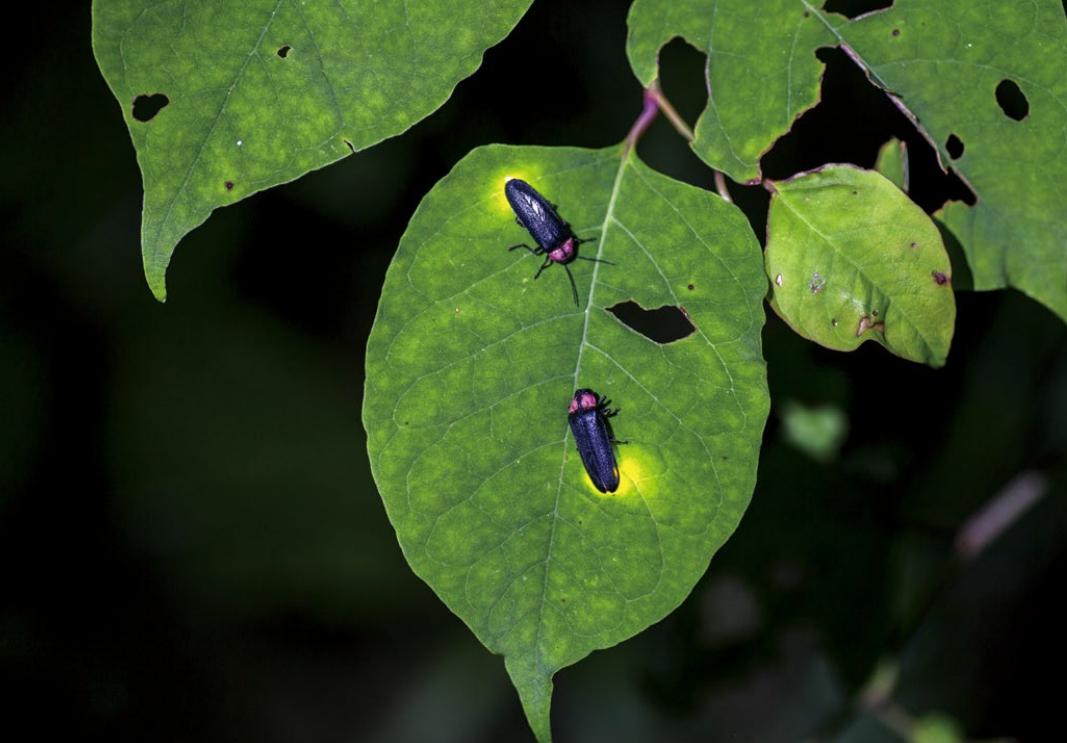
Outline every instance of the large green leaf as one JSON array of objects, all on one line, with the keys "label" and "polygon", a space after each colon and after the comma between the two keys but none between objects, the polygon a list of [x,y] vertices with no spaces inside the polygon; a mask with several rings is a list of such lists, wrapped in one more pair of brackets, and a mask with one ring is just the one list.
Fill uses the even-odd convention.
[{"label": "large green leaf", "polygon": [[[141,246],[147,279],[157,298],[165,299],[165,271],[177,242],[217,208],[292,179],[402,132],[444,103],[457,83],[477,69],[485,49],[501,40],[519,20],[532,0],[488,0],[474,4],[432,0],[380,2],[373,0],[246,0],[225,3],[202,0],[95,0],[93,4],[93,46],[100,69],[121,105],[137,152],[145,188]],[[141,96],[164,96],[169,103],[147,122],[134,117],[134,100]]]},{"label": "large green leaf", "polygon": [[[759,178],[758,156],[786,131],[797,114],[817,102],[821,64],[813,53],[819,45],[840,45],[928,136],[942,158],[970,184],[979,199],[973,208],[954,201],[944,209],[943,220],[963,244],[978,290],[1015,286],[1067,319],[1067,223],[1063,219],[1062,183],[1067,182],[1067,161],[1062,152],[1067,119],[1067,23],[1060,0],[994,3],[969,0],[897,0],[891,8],[851,21],[819,10],[814,0],[680,0],[670,4],[636,0],[630,15],[629,55],[636,74],[646,83],[655,78],[657,50],[672,37],[681,36],[708,54],[709,105],[698,123],[694,149],[707,163],[741,181]],[[1014,120],[998,105],[997,92],[1003,81],[1006,89],[1016,84],[1028,101],[1029,113],[1021,120]],[[962,156],[952,160],[945,143],[955,134],[965,146]]]},{"label": "large green leaf", "polygon": [[766,268],[772,283],[772,307],[801,335],[836,350],[852,350],[871,339],[904,358],[940,367],[946,359],[954,327],[955,307],[949,259],[936,226],[898,187],[877,172],[837,164],[775,184],[768,217]]},{"label": "large green leaf", "polygon": [[[364,415],[373,472],[408,563],[491,650],[502,654],[538,739],[548,741],[552,674],[595,650],[616,644],[665,616],[683,600],[744,513],[754,484],[759,446],[769,404],[760,340],[766,284],[758,245],[742,213],[716,196],[657,174],[619,148],[591,150],[493,146],[476,149],[426,196],[412,220],[389,270],[368,348]],[[597,239],[581,249],[613,263],[572,263],[582,305],[576,309],[564,271],[556,265],[534,282],[540,258],[505,248],[530,238],[515,222],[503,194],[507,176],[523,177],[556,202],[579,236]],[[599,494],[586,477],[566,420],[573,390],[585,385],[611,398],[622,411],[615,420],[616,435],[630,442],[619,448],[622,485],[616,494]],[[631,299],[648,309],[682,305],[696,332],[664,346],[630,329],[605,308]]]}]

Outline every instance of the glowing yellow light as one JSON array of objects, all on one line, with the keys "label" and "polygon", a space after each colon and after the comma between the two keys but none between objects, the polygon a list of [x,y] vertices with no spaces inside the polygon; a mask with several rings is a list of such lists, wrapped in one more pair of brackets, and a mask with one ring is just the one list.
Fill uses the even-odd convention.
[{"label": "glowing yellow light", "polygon": [[492,181],[494,193],[492,195],[492,202],[495,210],[502,213],[511,213],[511,208],[506,199],[504,187],[509,180],[520,179],[531,183],[535,183],[537,179],[537,174],[528,169],[518,168],[513,168],[502,174],[499,178]]},{"label": "glowing yellow light", "polygon": [[632,452],[627,450],[620,459],[620,485],[617,493],[623,495],[636,492],[640,483],[648,478],[649,474],[643,465],[639,452]]},{"label": "glowing yellow light", "polygon": [[584,473],[584,482],[589,492],[603,498],[634,496],[640,493],[646,496],[649,494],[649,486],[652,481],[652,474],[645,464],[643,453],[640,449],[632,445],[624,445],[618,449],[620,482],[617,490],[612,493],[601,493],[592,482],[587,473]]}]

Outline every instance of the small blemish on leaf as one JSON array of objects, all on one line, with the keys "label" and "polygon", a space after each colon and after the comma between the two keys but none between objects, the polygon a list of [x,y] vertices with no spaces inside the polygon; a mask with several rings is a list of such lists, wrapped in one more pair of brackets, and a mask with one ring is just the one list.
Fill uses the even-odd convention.
[{"label": "small blemish on leaf", "polygon": [[831,318],[831,323],[833,327],[837,327],[838,323],[837,319],[835,318]]},{"label": "small blemish on leaf", "polygon": [[346,139],[343,140],[345,144],[353,154],[357,151],[356,150],[353,144],[350,140]]},{"label": "small blemish on leaf", "polygon": [[937,271],[933,271],[932,274],[934,280],[937,285],[944,285],[948,283],[949,279],[944,272]]},{"label": "small blemish on leaf", "polygon": [[917,249],[918,247],[918,243],[914,241],[912,241],[909,246],[912,249]]},{"label": "small blemish on leaf", "polygon": [[891,34],[894,37],[898,37],[900,34],[900,30],[899,28],[896,28],[892,29]]},{"label": "small blemish on leaf", "polygon": [[783,285],[783,277],[781,273],[778,273],[775,279],[775,284],[780,287]]},{"label": "small blemish on leaf", "polygon": [[226,180],[228,181],[225,181],[224,185],[227,191],[232,191],[234,187],[234,182],[232,181]]},{"label": "small blemish on leaf", "polygon": [[1026,96],[1015,82],[1009,79],[1004,79],[996,86],[995,95],[997,102],[1006,116],[1016,121],[1022,121],[1029,113],[1030,106]]},{"label": "small blemish on leaf", "polygon": [[164,108],[170,103],[169,99],[165,94],[159,93],[149,95],[140,95],[134,98],[132,109],[132,114],[135,120],[142,122],[147,122],[151,120]]},{"label": "small blemish on leaf", "polygon": [[964,154],[965,146],[961,139],[954,133],[950,134],[946,142],[945,147],[951,159],[956,160],[960,158]]},{"label": "small blemish on leaf", "polygon": [[874,322],[871,317],[865,315],[860,320],[855,336],[860,337],[869,330],[880,332],[884,331],[884,322]]},{"label": "small blemish on leaf", "polygon": [[687,289],[692,292],[695,288],[694,284],[691,283],[687,285]]},{"label": "small blemish on leaf", "polygon": [[284,45],[278,49],[277,52],[278,57],[282,58],[286,58],[291,50],[291,45]]},{"label": "small blemish on leaf", "polygon": [[809,289],[812,294],[818,294],[825,288],[826,282],[825,278],[821,276],[818,272],[814,272],[809,283]]}]

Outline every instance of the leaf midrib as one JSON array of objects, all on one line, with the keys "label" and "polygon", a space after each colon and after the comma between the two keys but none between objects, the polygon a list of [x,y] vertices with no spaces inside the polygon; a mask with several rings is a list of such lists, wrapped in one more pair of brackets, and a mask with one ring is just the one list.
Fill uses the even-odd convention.
[{"label": "leaf midrib", "polygon": [[[593,307],[593,302],[602,253],[609,227],[614,220],[615,206],[625,172],[630,161],[631,151],[622,152],[620,163],[614,179],[611,193],[602,226],[594,264],[586,306],[581,339],[579,346],[572,385],[572,389],[577,389],[584,351],[587,345],[589,322]],[[544,665],[544,655],[541,648],[544,624],[544,611],[549,583],[549,575],[557,527],[559,520],[558,512],[567,458],[567,447],[570,437],[570,431],[568,426],[564,432],[560,473],[552,513],[550,532],[546,553],[542,592],[537,612],[537,629],[533,645],[539,667],[552,673],[556,669],[546,669]]]}]

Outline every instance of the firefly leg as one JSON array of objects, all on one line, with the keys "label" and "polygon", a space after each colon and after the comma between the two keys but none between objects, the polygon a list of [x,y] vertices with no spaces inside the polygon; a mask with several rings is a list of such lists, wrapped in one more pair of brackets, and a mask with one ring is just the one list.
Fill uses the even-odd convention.
[{"label": "firefly leg", "polygon": [[552,262],[550,258],[546,258],[545,261],[538,270],[534,277],[535,281],[539,277],[544,270],[551,265]]},{"label": "firefly leg", "polygon": [[602,263],[610,265],[617,265],[613,262],[605,259],[596,258],[592,258],[578,255],[577,258],[588,261]]},{"label": "firefly leg", "polygon": [[566,264],[561,264],[566,271],[570,281],[572,288],[573,297],[575,302],[576,307],[580,307],[578,294],[575,282],[572,274],[569,268]]},{"label": "firefly leg", "polygon": [[537,250],[534,249],[525,244],[520,244],[509,247],[508,252],[521,248],[525,249],[535,255],[539,255],[539,249]]}]

